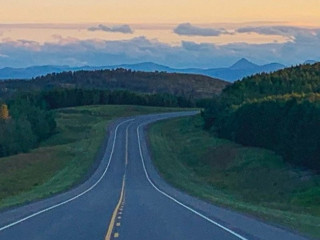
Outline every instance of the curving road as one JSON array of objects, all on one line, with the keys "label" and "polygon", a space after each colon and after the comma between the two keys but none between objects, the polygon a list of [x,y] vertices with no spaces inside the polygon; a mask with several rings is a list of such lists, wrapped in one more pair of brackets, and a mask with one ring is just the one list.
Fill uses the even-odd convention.
[{"label": "curving road", "polygon": [[86,182],[72,190],[54,197],[11,210],[0,214],[0,240],[74,240],[99,240],[108,239],[147,240],[185,240],[189,239],[244,240],[302,240],[306,238],[238,213],[218,207],[212,205],[181,192],[168,185],[158,174],[151,163],[144,134],[144,126],[152,122],[167,118],[196,114],[194,112],[154,114],[119,120],[113,123],[109,130],[110,134],[105,154],[99,166],[95,172]]}]

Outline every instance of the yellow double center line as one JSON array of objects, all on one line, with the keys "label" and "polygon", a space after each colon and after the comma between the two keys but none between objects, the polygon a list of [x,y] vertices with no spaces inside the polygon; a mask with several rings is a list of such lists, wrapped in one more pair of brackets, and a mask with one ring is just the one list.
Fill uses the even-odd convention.
[{"label": "yellow double center line", "polygon": [[116,217],[120,207],[123,200],[124,195],[125,181],[125,174],[123,177],[122,187],[120,197],[118,203],[115,208],[109,225],[108,230],[106,235],[105,240],[110,240],[112,235],[112,233],[115,223]]},{"label": "yellow double center line", "polygon": [[108,230],[106,235],[105,240],[111,240],[112,234],[114,227],[117,215],[119,211],[120,207],[123,202],[124,198],[125,187],[126,179],[126,170],[128,163],[128,129],[131,124],[129,124],[126,129],[126,138],[125,157],[125,171],[123,177],[121,191],[119,200],[113,212],[109,225]]}]

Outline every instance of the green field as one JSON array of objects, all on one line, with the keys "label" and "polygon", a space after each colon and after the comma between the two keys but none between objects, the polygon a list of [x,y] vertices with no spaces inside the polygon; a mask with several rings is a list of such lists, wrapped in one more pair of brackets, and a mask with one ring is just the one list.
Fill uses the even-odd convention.
[{"label": "green field", "polygon": [[11,156],[0,159],[0,209],[21,204],[43,198],[70,188],[83,180],[92,168],[96,156],[106,134],[106,126],[115,118],[142,114],[146,114],[158,112],[180,111],[182,109],[134,106],[88,106],[56,110],[57,133],[44,142],[36,149],[28,153]]},{"label": "green field", "polygon": [[202,130],[203,123],[200,116],[195,116],[163,121],[153,124],[149,130],[149,138],[153,160],[161,175],[171,184],[191,194],[216,204],[229,207],[245,213],[249,213],[257,217],[276,224],[280,224],[314,237],[320,237],[320,176],[313,173],[295,168],[285,163],[280,156],[263,149],[244,147],[223,139],[216,138],[206,131]]}]

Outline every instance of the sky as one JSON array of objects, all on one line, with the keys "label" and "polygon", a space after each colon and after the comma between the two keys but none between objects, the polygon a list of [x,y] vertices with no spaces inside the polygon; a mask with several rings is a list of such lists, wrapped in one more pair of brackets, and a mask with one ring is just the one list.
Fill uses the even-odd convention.
[{"label": "sky", "polygon": [[159,1],[143,0],[11,0],[0,0],[0,67],[24,67],[34,65],[68,65],[72,66],[91,65],[97,66],[122,64],[123,63],[153,62],[179,68],[193,67],[208,68],[229,66],[239,59],[244,57],[259,64],[278,62],[289,66],[301,63],[307,60],[320,60],[320,0],[175,0],[163,0]]}]

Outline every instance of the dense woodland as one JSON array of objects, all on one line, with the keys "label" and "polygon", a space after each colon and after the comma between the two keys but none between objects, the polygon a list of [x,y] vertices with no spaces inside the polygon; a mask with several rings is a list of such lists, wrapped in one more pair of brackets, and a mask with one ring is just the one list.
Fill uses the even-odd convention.
[{"label": "dense woodland", "polygon": [[272,150],[282,155],[286,161],[297,166],[308,168],[316,171],[320,171],[320,63],[312,65],[302,65],[282,70],[269,74],[260,74],[238,81],[234,84],[227,87],[220,96],[213,99],[208,103],[204,112],[202,113],[205,120],[205,127],[216,133],[218,136],[233,140],[244,145],[262,147]]},{"label": "dense woodland", "polygon": [[0,102],[0,157],[6,156],[27,151],[35,147],[42,141],[55,133],[56,124],[54,118],[54,111],[51,109],[87,105],[110,104],[120,104],[154,106],[179,107],[193,107],[195,103],[191,100],[180,96],[175,96],[168,94],[144,94],[120,90],[116,91],[93,89],[55,89],[46,91],[39,91],[24,93],[20,93],[8,100],[6,104]]},{"label": "dense woodland", "polygon": [[55,73],[35,78],[31,80],[12,80],[0,81],[0,97],[5,98],[20,90],[38,91],[43,90],[48,90],[58,88],[70,88],[93,89],[124,90],[134,91],[144,93],[166,93],[178,96],[182,96],[188,98],[205,98],[210,97],[213,95],[220,94],[223,88],[230,83],[220,80],[205,76],[193,74],[170,73],[162,72],[144,72],[121,69],[117,69],[115,70],[107,70],[85,71]]},{"label": "dense woodland", "polygon": [[284,69],[270,74],[264,73],[259,74],[249,77],[247,77],[240,81],[237,81],[233,84],[226,87],[221,95],[222,100],[225,104],[229,104],[237,105],[242,103],[246,100],[253,99],[258,99],[267,96],[279,95],[295,93],[307,93],[320,92],[320,63],[312,65],[308,64]]},{"label": "dense woodland", "polygon": [[[56,125],[54,118],[53,113],[46,110],[44,101],[35,103],[27,99],[16,99],[10,102],[8,113],[3,114],[3,107],[0,119],[0,157],[16,154],[21,152],[25,152],[35,147],[43,140],[50,136],[54,132]],[[5,104],[1,104],[2,106],[6,106]]]},{"label": "dense woodland", "polygon": [[77,106],[87,105],[110,104],[120,104],[135,105],[154,106],[177,107],[194,107],[196,103],[193,99],[188,99],[184,97],[180,96],[176,96],[169,94],[165,93],[161,94],[145,94],[127,91],[128,90],[117,90],[113,91],[109,90],[91,89],[54,89],[56,90],[44,91],[38,93],[28,94],[24,96],[31,97],[31,96],[36,99],[40,99],[40,101],[45,101],[49,109]]}]

